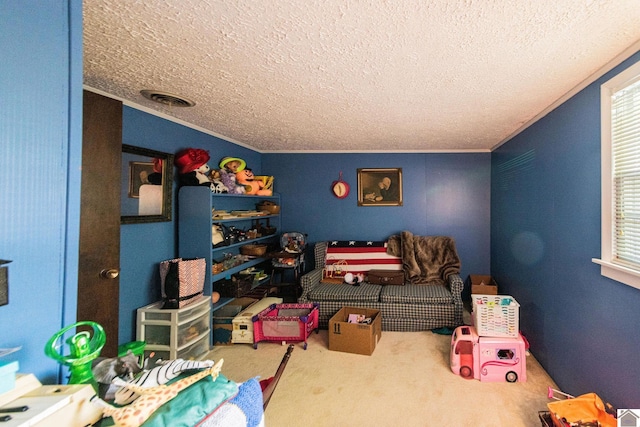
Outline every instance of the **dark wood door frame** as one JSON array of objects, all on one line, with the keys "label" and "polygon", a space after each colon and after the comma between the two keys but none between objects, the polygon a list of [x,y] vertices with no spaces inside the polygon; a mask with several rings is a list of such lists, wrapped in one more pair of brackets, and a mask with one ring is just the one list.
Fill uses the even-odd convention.
[{"label": "dark wood door frame", "polygon": [[97,322],[105,329],[107,340],[100,356],[113,357],[117,355],[119,324],[119,289],[120,239],[120,205],[122,142],[122,102],[92,92],[84,91],[83,98],[83,133],[80,229],[77,321],[89,320]]}]

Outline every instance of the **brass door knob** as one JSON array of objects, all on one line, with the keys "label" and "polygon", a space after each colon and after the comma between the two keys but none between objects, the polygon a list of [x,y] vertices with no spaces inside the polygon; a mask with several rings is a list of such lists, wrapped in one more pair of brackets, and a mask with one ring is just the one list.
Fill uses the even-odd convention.
[{"label": "brass door knob", "polygon": [[100,276],[103,278],[112,280],[117,278],[119,275],[119,270],[115,269],[105,269],[100,272]]}]

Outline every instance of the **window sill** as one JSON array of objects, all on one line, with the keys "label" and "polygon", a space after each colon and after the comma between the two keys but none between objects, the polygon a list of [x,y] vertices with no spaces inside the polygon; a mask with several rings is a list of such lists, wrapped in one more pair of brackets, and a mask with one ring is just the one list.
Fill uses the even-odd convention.
[{"label": "window sill", "polygon": [[599,259],[595,258],[591,261],[601,266],[601,275],[635,288],[640,289],[640,272],[623,266]]}]

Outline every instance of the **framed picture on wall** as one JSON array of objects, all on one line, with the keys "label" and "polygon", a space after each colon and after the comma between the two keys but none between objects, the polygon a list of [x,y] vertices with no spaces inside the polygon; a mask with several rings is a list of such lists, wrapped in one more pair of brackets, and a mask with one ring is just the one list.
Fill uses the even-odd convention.
[{"label": "framed picture on wall", "polygon": [[154,173],[154,164],[151,162],[146,162],[130,161],[129,164],[129,188],[128,197],[133,198],[139,198],[139,191],[142,184],[148,183],[148,176]]},{"label": "framed picture on wall", "polygon": [[402,179],[402,168],[380,168],[376,169],[370,168],[358,168],[357,173],[358,197],[358,206],[402,206],[403,202]]}]

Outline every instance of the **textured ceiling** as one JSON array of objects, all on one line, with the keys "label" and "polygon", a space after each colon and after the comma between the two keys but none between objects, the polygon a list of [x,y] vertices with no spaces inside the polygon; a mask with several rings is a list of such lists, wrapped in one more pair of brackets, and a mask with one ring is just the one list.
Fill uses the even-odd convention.
[{"label": "textured ceiling", "polygon": [[[432,0],[162,0],[84,0],[84,82],[86,86],[208,132],[262,152],[295,151],[430,151],[491,150],[546,110],[566,94],[640,41],[640,2],[636,0]],[[195,101],[195,107],[170,107],[147,100],[139,94],[143,88],[173,93]]]}]

